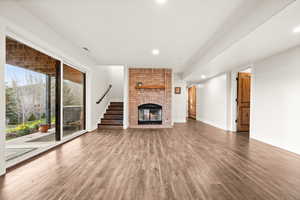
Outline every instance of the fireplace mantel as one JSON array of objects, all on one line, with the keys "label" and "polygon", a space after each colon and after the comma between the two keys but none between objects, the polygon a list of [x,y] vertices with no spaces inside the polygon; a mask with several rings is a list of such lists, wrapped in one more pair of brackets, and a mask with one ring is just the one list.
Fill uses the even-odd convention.
[{"label": "fireplace mantel", "polygon": [[163,85],[144,85],[140,86],[136,86],[136,89],[165,89],[165,86]]}]

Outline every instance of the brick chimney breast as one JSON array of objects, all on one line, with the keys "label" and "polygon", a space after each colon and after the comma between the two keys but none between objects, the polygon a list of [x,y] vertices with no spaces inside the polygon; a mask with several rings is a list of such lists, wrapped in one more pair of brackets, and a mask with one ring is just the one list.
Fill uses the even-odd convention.
[{"label": "brick chimney breast", "polygon": [[[171,102],[172,94],[172,69],[161,69],[141,68],[129,68],[129,128],[168,128],[172,127],[171,120],[171,108],[172,100]],[[162,106],[162,125],[138,125],[138,105],[149,104],[157,104]],[[137,85],[140,81],[142,84],[142,88],[137,88]],[[142,89],[144,85],[146,89]],[[149,86],[151,88],[146,88]]]}]

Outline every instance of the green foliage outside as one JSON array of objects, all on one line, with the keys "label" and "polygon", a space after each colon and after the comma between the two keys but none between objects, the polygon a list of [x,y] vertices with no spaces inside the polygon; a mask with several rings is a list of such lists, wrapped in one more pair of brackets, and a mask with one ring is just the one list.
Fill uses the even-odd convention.
[{"label": "green foliage outside", "polygon": [[15,97],[16,96],[15,92],[13,88],[6,87],[6,116],[8,120],[9,118],[9,123],[15,124],[13,123],[18,123],[18,116],[17,109],[18,111],[17,101]]},{"label": "green foliage outside", "polygon": [[36,116],[32,113],[28,119],[28,121],[33,121],[37,120]]},{"label": "green foliage outside", "polygon": [[[14,127],[8,128],[6,130],[6,139],[8,140],[22,136],[31,134],[38,131],[39,127],[39,125],[45,123],[45,119],[39,119],[41,120],[29,121],[23,124],[20,124]],[[54,124],[55,122],[55,118],[54,116],[51,120],[51,124]]]}]

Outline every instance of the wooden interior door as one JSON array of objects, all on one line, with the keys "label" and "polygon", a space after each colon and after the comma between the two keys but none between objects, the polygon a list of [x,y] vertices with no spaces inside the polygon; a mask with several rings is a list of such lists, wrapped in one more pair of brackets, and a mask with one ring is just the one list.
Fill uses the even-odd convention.
[{"label": "wooden interior door", "polygon": [[194,86],[188,89],[188,110],[189,118],[196,119],[196,86]]},{"label": "wooden interior door", "polygon": [[249,132],[250,120],[250,103],[251,83],[251,74],[249,73],[238,73],[237,86],[238,86],[237,91],[237,131],[240,132]]}]

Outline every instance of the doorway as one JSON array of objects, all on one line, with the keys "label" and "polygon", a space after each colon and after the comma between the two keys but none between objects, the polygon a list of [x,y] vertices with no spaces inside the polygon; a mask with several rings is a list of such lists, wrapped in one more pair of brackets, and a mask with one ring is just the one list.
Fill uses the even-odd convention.
[{"label": "doorway", "polygon": [[196,119],[196,86],[193,86],[188,89],[188,117],[192,119]]},{"label": "doorway", "polygon": [[251,69],[247,69],[247,70],[239,72],[238,71],[237,80],[237,96],[236,100],[237,104],[237,117],[236,122],[237,128],[237,132],[249,132],[250,128],[250,119],[251,91]]}]

